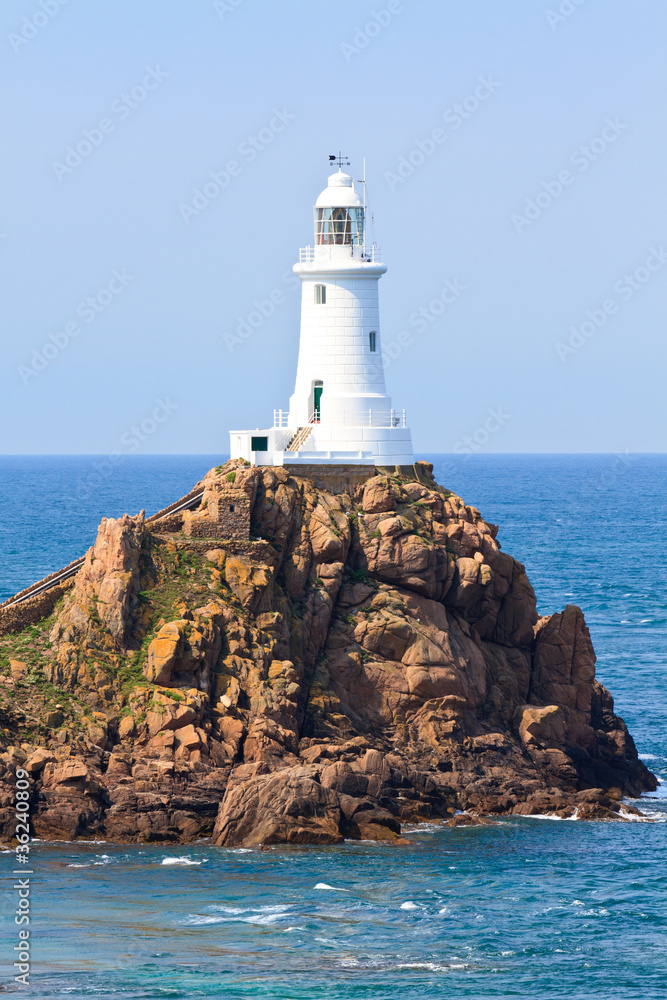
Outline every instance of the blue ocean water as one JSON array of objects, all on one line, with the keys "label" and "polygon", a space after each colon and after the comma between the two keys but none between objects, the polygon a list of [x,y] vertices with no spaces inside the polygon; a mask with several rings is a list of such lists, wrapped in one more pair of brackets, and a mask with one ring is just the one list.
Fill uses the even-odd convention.
[{"label": "blue ocean water", "polygon": [[[667,993],[667,799],[658,795],[640,802],[652,822],[579,822],[517,817],[479,828],[440,829],[436,824],[407,831],[413,845],[399,848],[361,842],[331,848],[217,849],[205,844],[178,847],[36,843],[33,848],[33,970],[29,995],[36,998],[280,998],[284,1000],[498,998],[663,1000]],[[598,676],[611,690],[647,764],[667,781],[667,570],[664,559],[667,512],[667,456],[431,456],[438,479],[499,524],[502,546],[525,563],[544,613],[575,602],[584,609],[598,655]],[[219,457],[209,456],[133,458],[93,483],[94,458],[0,458],[0,588],[4,598],[85,551],[101,516],[158,509],[187,490]],[[16,906],[11,854],[1,854],[0,964],[4,989],[12,993],[13,912]]]}]

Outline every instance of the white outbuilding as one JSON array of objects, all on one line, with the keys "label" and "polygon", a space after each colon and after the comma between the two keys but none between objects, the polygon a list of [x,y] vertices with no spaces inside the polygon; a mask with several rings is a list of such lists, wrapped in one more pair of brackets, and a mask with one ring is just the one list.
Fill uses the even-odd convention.
[{"label": "white outbuilding", "polygon": [[407,425],[405,410],[395,409],[386,391],[379,318],[378,283],[387,269],[375,243],[366,243],[366,207],[350,176],[339,168],[315,203],[314,244],[301,249],[294,271],[302,281],[300,340],[295,387],[287,410],[275,409],[272,428],[230,431],[230,457],[245,459],[256,465],[360,465],[385,467],[412,466],[414,462],[410,431]]}]

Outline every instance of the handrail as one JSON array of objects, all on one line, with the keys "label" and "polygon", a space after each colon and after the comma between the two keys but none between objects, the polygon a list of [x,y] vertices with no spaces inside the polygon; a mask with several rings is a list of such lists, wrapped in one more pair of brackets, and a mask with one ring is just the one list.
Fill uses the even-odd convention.
[{"label": "handrail", "polygon": [[358,261],[375,263],[380,261],[381,257],[380,249],[376,244],[370,245],[344,244],[323,244],[315,246],[308,245],[299,249],[299,263],[310,263],[321,261],[352,259]]},{"label": "handrail", "polygon": [[[407,427],[407,420],[406,409],[399,411],[394,409],[377,411],[369,408],[367,417],[354,416],[349,420],[345,411],[338,415],[335,425],[350,427],[366,426],[380,428]],[[281,410],[274,410],[274,428],[288,428],[290,424],[290,412]],[[318,425],[322,421],[319,411],[313,411],[308,418],[307,425]],[[294,430],[295,435],[301,429],[298,425]]]}]

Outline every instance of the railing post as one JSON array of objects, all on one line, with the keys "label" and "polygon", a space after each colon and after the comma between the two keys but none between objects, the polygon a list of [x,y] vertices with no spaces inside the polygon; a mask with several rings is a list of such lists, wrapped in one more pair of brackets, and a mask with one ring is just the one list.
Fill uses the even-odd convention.
[{"label": "railing post", "polygon": [[404,407],[403,412],[403,426],[405,429],[406,425],[406,410]]}]

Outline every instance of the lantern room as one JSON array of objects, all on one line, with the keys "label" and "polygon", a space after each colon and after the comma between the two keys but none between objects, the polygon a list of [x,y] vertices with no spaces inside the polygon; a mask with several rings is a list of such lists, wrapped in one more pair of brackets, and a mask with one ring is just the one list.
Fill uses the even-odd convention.
[{"label": "lantern room", "polygon": [[356,190],[351,177],[340,169],[337,173],[331,175],[328,180],[328,186],[318,197],[315,207],[315,246],[339,245],[364,246],[364,218],[365,214],[363,202]]}]

